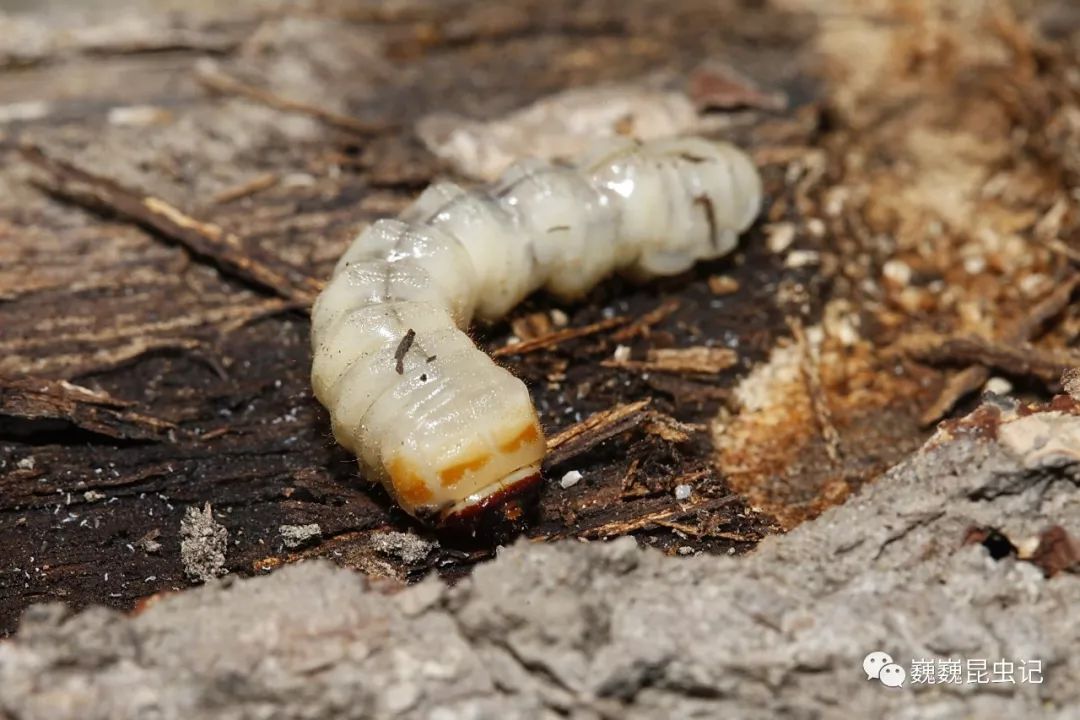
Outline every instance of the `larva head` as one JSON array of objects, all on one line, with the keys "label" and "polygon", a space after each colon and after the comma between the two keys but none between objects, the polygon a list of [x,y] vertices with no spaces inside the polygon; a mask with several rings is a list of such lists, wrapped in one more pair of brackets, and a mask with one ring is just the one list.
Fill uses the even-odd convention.
[{"label": "larva head", "polygon": [[440,533],[455,541],[488,544],[503,543],[519,534],[529,522],[534,511],[542,480],[539,465],[533,465],[519,470],[480,492],[473,494],[440,515],[438,526]]},{"label": "larva head", "polygon": [[[522,382],[483,357],[485,367],[493,369],[481,386],[482,391],[448,401],[439,408],[446,414],[425,416],[428,421],[406,425],[394,423],[402,434],[384,444],[378,463],[384,485],[401,507],[413,516],[459,535],[495,538],[525,523],[529,504],[539,486],[539,468],[547,447],[534,409]],[[456,388],[481,374],[475,367],[471,376],[463,368],[454,374]],[[449,387],[433,394],[435,401],[452,394]],[[368,467],[376,461],[371,455]]]},{"label": "larva head", "polygon": [[502,541],[520,532],[528,522],[541,485],[540,462],[543,456],[544,441],[537,426],[531,424],[528,430],[518,433],[517,447],[510,447],[505,442],[502,451],[482,454],[463,462],[452,460],[433,473],[420,473],[401,462],[390,464],[385,484],[403,509],[453,539],[489,543]]}]

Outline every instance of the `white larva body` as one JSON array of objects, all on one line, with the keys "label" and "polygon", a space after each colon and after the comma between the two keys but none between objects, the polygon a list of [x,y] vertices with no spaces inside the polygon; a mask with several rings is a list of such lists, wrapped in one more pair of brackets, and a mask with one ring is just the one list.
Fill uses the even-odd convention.
[{"label": "white larva body", "polygon": [[495,321],[541,286],[565,300],[578,297],[616,270],[642,278],[683,272],[696,262],[727,254],[757,215],[761,202],[761,181],[751,159],[730,145],[692,137],[640,143],[630,140],[610,141],[572,167],[528,160],[511,167],[495,185],[468,192],[451,183],[432,184],[397,220],[380,220],[365,230],[345,253],[312,310],[313,384],[316,397],[330,410],[335,438],[355,455],[367,477],[379,479],[402,508],[416,517],[445,522],[527,482],[535,484],[546,448],[542,430],[524,384],[476,348],[465,333],[474,316]]}]

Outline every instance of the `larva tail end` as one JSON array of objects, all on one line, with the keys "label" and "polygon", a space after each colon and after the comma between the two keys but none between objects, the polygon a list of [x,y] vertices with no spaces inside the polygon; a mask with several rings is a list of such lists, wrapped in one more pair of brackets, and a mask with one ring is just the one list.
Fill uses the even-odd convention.
[{"label": "larva tail end", "polygon": [[474,495],[445,512],[438,525],[439,532],[453,541],[490,545],[505,543],[520,534],[528,524],[533,513],[542,483],[542,477],[538,466],[530,466],[519,470],[487,489]]}]

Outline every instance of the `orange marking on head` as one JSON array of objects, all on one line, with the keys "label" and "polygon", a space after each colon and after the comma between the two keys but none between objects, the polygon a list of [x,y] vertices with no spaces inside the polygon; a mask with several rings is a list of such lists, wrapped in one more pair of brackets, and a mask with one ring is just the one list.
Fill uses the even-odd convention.
[{"label": "orange marking on head", "polygon": [[460,481],[466,472],[476,470],[487,464],[491,459],[491,454],[484,453],[471,459],[457,463],[445,468],[439,472],[439,476],[440,480],[445,487],[449,487]]},{"label": "orange marking on head", "polygon": [[419,505],[432,500],[433,494],[420,474],[406,462],[399,458],[394,458],[386,467],[394,488],[400,499],[412,505]]},{"label": "orange marking on head", "polygon": [[524,444],[534,442],[540,440],[540,432],[538,428],[535,424],[530,424],[514,437],[498,446],[498,448],[501,452],[510,453],[520,449]]}]

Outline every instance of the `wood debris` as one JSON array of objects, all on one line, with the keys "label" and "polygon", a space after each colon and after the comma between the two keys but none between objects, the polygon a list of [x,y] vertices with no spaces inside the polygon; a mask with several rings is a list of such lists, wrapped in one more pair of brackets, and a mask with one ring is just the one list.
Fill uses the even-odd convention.
[{"label": "wood debris", "polygon": [[[1080,274],[1073,274],[1058,285],[1056,289],[1036,305],[1009,330],[1003,334],[1000,344],[1006,345],[1024,343],[1033,339],[1038,335],[1049,320],[1058,314],[1068,305],[1073,293],[1080,282]],[[925,425],[932,425],[942,418],[963,398],[981,388],[991,376],[990,370],[985,365],[970,365],[957,373],[948,376],[943,390],[936,401],[929,406],[921,415],[921,422]]]},{"label": "wood debris", "polygon": [[307,306],[311,304],[323,284],[294,270],[287,272],[275,268],[246,250],[240,238],[213,224],[200,222],[159,198],[144,195],[122,186],[111,179],[98,176],[48,155],[38,146],[24,146],[21,150],[25,159],[46,173],[45,187],[52,194],[81,206],[97,210],[105,210],[154,231],[158,235],[181,245],[198,257],[209,261],[223,273]]},{"label": "wood debris", "polygon": [[719,296],[729,295],[738,291],[740,286],[738,280],[728,275],[715,275],[708,278],[708,287],[713,294]]},{"label": "wood debris", "polygon": [[216,194],[213,199],[214,204],[226,204],[252,195],[275,186],[280,182],[280,176],[276,173],[263,173],[244,183],[226,189]]},{"label": "wood debris", "polygon": [[601,366],[645,372],[660,372],[678,374],[707,375],[716,375],[735,366],[738,362],[738,353],[728,348],[723,348],[698,346],[686,348],[655,348],[647,350],[646,359],[642,361],[610,359],[601,362]]},{"label": "wood debris", "polygon": [[147,53],[180,52],[195,52],[209,54],[225,54],[234,51],[241,43],[242,37],[218,30],[188,28],[170,23],[150,22],[118,13],[116,21],[106,24],[71,28],[58,43],[60,50],[69,50],[94,55],[135,55]]},{"label": "wood debris", "polygon": [[636,457],[631,460],[629,467],[623,475],[620,485],[620,499],[627,499],[641,497],[651,494],[651,492],[648,488],[642,487],[635,490],[634,488],[636,476],[641,463],[641,459]]},{"label": "wood debris", "polygon": [[977,336],[949,336],[932,333],[918,333],[904,337],[898,344],[900,351],[917,360],[931,364],[952,364],[979,365],[1019,377],[1028,376],[1035,377],[1048,384],[1056,385],[1063,374],[1071,368],[1080,366],[1080,353],[1066,349],[1041,348],[1026,342],[1010,345]]},{"label": "wood debris", "polygon": [[196,77],[200,84],[215,92],[226,95],[235,95],[282,111],[308,115],[334,128],[365,137],[385,132],[393,128],[387,124],[367,122],[301,101],[276,94],[268,90],[241,81],[224,72],[212,61],[198,63]]},{"label": "wood debris", "polygon": [[547,439],[548,453],[544,461],[545,469],[555,467],[573,457],[586,452],[600,443],[614,436],[639,425],[649,419],[646,410],[650,404],[650,400],[646,399],[630,403],[621,404],[607,410],[596,413]]},{"label": "wood debris", "polygon": [[1080,543],[1062,525],[1052,525],[1036,535],[1014,540],[997,528],[986,526],[973,526],[968,529],[962,542],[963,545],[980,544],[986,548],[992,558],[998,560],[1008,557],[1012,557],[1029,562],[1040,568],[1046,578],[1050,578],[1062,572],[1080,572]]},{"label": "wood debris", "polygon": [[669,415],[651,410],[644,428],[646,432],[670,443],[679,444],[689,441],[692,434],[703,431],[705,427],[698,425],[692,425],[678,421]]},{"label": "wood debris", "polygon": [[656,308],[644,314],[626,327],[612,334],[612,340],[619,342],[624,342],[639,336],[647,337],[651,328],[675,312],[680,306],[679,300],[673,298],[664,301]]},{"label": "wood debris", "polygon": [[584,525],[568,536],[590,539],[596,539],[628,534],[639,531],[695,513],[717,509],[739,501],[738,495],[727,495],[715,498],[708,498],[692,503],[673,501],[664,501],[665,506],[660,509],[625,519],[621,519],[590,526]]},{"label": "wood debris", "polygon": [[827,395],[823,387],[818,349],[808,339],[801,321],[790,317],[788,323],[801,353],[800,370],[813,413],[817,421],[818,428],[825,442],[826,451],[831,462],[837,464],[841,461],[840,444],[840,436],[833,421]]},{"label": "wood debris", "polygon": [[491,352],[491,357],[516,356],[556,346],[567,341],[599,333],[627,323],[627,319],[623,317],[613,317],[585,326],[560,330],[525,341],[506,345]]},{"label": "wood debris", "polygon": [[554,333],[554,326],[548,313],[542,312],[536,312],[511,320],[511,328],[515,336],[522,341],[533,340]]},{"label": "wood debris", "polygon": [[164,440],[169,432],[178,431],[173,423],[144,413],[128,410],[131,404],[102,392],[97,392],[68,382],[29,378],[0,378],[0,415],[25,421],[66,421],[84,430],[111,438],[126,440]]}]

